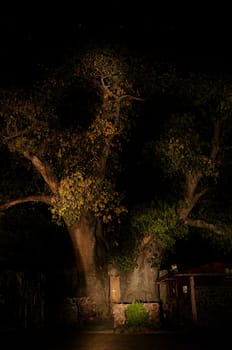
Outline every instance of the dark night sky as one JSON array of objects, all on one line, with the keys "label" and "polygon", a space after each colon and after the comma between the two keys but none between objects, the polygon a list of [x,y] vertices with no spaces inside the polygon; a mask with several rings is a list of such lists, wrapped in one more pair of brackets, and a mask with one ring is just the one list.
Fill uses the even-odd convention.
[{"label": "dark night sky", "polygon": [[223,21],[218,18],[211,17],[209,13],[205,15],[200,13],[196,18],[191,8],[184,15],[176,9],[174,13],[155,9],[149,13],[149,8],[139,8],[134,5],[133,12],[130,17],[126,18],[128,22],[117,23],[106,21],[107,17],[100,17],[98,21],[88,22],[84,24],[76,17],[68,15],[58,16],[42,15],[32,16],[0,15],[0,36],[1,50],[0,54],[1,66],[1,80],[23,79],[35,71],[37,63],[41,61],[58,61],[62,55],[65,49],[79,46],[88,41],[94,42],[100,40],[117,41],[134,48],[160,53],[167,59],[174,59],[183,67],[191,65],[205,69],[227,70],[231,71],[230,63],[231,59],[228,41],[231,31],[230,22]]}]

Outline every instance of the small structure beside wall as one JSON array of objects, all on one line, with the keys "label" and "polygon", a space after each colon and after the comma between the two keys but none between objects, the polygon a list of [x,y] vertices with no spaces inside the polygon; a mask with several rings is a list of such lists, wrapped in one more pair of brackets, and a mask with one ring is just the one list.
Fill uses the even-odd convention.
[{"label": "small structure beside wall", "polygon": [[217,326],[226,325],[232,319],[232,264],[215,263],[211,263],[187,270],[174,272],[167,272],[160,276],[157,282],[160,289],[160,297],[163,307],[163,318],[166,325],[177,325],[195,324],[209,326]]}]

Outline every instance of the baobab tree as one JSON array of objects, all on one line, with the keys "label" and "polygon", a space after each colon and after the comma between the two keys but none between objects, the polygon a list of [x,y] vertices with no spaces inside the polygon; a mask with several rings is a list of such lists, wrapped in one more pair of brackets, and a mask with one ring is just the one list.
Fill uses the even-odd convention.
[{"label": "baobab tree", "polygon": [[[171,106],[161,127],[162,131],[155,140],[146,143],[146,152],[150,154],[149,161],[160,165],[161,178],[167,179],[162,186],[163,192],[161,197],[148,197],[146,203],[138,203],[129,213],[129,223],[124,231],[123,243],[119,250],[126,249],[129,239],[125,238],[127,231],[130,236],[130,253],[127,248],[127,256],[120,254],[114,260],[126,271],[122,273],[124,280],[123,298],[128,301],[139,300],[151,301],[159,299],[157,287],[155,283],[162,262],[168,250],[174,247],[177,240],[187,236],[191,232],[197,232],[212,241],[218,242],[226,248],[227,252],[232,249],[232,242],[231,209],[230,202],[222,203],[217,192],[217,187],[223,177],[227,167],[230,163],[232,106],[231,95],[231,84],[227,81],[203,75],[190,74],[188,77],[182,78],[172,75],[168,82],[162,77],[167,97],[166,101],[178,101],[178,110],[172,111]],[[154,177],[154,181],[150,186],[161,186],[157,181],[158,177]],[[146,181],[145,175],[142,181]],[[151,193],[155,192],[151,187]]]},{"label": "baobab tree", "polygon": [[[91,309],[97,317],[109,317],[109,311],[107,262],[105,258],[107,251],[107,240],[104,236],[103,225],[118,219],[127,210],[121,203],[121,197],[117,190],[115,179],[120,166],[118,159],[123,143],[127,139],[132,122],[135,103],[141,103],[142,99],[139,95],[137,88],[133,86],[131,65],[127,62],[128,58],[109,50],[88,50],[76,59],[69,61],[69,68],[60,71],[45,81],[41,81],[29,91],[1,91],[1,137],[2,143],[14,157],[15,161],[23,164],[33,178],[34,188],[29,186],[24,189],[24,194],[15,199],[13,193],[2,195],[0,210],[4,211],[13,206],[29,202],[34,203],[43,202],[49,207],[55,220],[64,224],[70,236],[75,254],[78,274],[78,287],[77,296],[92,301]],[[76,100],[82,108],[78,110],[73,110]]]}]

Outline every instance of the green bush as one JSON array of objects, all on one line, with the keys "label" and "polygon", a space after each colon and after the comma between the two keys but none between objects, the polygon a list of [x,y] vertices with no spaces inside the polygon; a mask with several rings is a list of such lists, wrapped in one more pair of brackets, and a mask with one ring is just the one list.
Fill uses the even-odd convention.
[{"label": "green bush", "polygon": [[130,327],[139,327],[148,325],[149,321],[149,314],[145,309],[143,305],[143,303],[136,301],[129,305],[125,311],[126,319],[126,324]]}]

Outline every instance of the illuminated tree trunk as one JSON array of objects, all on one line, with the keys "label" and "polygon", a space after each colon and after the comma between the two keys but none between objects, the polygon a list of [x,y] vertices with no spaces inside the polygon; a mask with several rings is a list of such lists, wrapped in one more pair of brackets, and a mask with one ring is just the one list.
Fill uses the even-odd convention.
[{"label": "illuminated tree trunk", "polygon": [[69,227],[68,228],[72,241],[75,255],[77,272],[78,274],[77,283],[78,285],[77,296],[80,302],[80,308],[83,319],[106,318],[110,317],[109,300],[109,279],[106,265],[99,261],[97,254],[97,245],[98,241],[96,235],[96,230],[94,224],[90,223],[86,218],[82,218],[78,223]]},{"label": "illuminated tree trunk", "polygon": [[124,293],[122,301],[131,302],[136,300],[140,300],[146,302],[159,301],[159,296],[158,289],[156,283],[155,283],[158,277],[161,258],[160,249],[159,245],[150,237],[145,237],[141,242],[139,246],[136,263],[138,264],[134,269],[126,274],[126,278],[125,282],[126,288],[124,288]]},{"label": "illuminated tree trunk", "polygon": [[155,282],[158,276],[159,268],[155,267],[151,267],[149,263],[143,263],[137,267],[131,272],[127,274],[127,281],[128,279],[127,290],[124,297],[126,302],[132,302],[138,300],[145,302],[153,302],[159,300],[158,290]]}]

